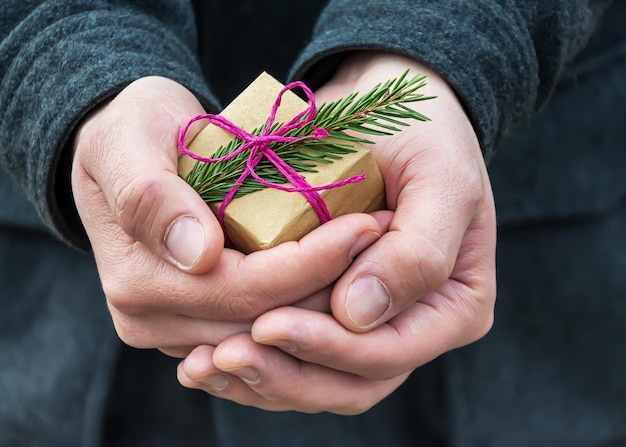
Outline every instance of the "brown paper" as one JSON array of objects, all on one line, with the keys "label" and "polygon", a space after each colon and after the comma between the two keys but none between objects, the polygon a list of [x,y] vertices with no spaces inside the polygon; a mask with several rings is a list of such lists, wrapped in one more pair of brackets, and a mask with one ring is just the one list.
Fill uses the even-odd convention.
[{"label": "brown paper", "polygon": [[[227,207],[225,213],[225,227],[228,237],[236,248],[246,253],[273,247],[283,242],[297,240],[320,225],[318,216],[301,193],[293,192],[283,192],[269,187],[233,200]],[[356,152],[344,155],[342,159],[317,166],[318,173],[301,173],[310,184],[315,186],[340,181],[352,176],[364,173],[367,177],[365,181],[319,192],[327,205],[332,217],[355,212],[369,212],[384,208],[385,204],[383,181],[370,151],[362,145],[354,145]],[[249,132],[265,124],[278,94],[284,86],[264,72],[230,104],[220,114]],[[188,146],[192,152],[206,157],[211,155],[221,146],[228,144],[235,137],[215,125],[209,125],[198,134]],[[287,122],[307,107],[306,103],[289,90],[283,96],[275,122]],[[192,168],[196,161],[183,155],[179,159],[179,174],[184,177]],[[210,204],[212,210],[217,213],[220,203]]]}]

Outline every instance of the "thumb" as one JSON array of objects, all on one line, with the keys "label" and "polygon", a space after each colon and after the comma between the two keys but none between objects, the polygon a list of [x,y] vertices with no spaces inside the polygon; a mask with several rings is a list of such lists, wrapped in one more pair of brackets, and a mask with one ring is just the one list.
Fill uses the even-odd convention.
[{"label": "thumb", "polygon": [[223,246],[223,233],[213,214],[197,193],[177,174],[178,151],[176,143],[179,131],[189,118],[205,111],[192,94],[182,86],[168,79],[151,77],[138,80],[128,86],[114,99],[87,118],[79,129],[76,137],[72,181],[76,204],[95,251],[106,249],[113,237],[118,244],[122,238],[130,250],[135,242],[143,244],[154,254],[181,269],[193,273],[202,273],[211,268],[218,260]]}]

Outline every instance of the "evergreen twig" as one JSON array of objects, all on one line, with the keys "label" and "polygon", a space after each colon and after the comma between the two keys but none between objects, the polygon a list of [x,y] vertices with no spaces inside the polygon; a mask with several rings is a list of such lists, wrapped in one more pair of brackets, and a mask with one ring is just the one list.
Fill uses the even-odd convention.
[{"label": "evergreen twig", "polygon": [[[349,153],[355,152],[351,143],[372,144],[366,138],[345,132],[354,132],[365,135],[389,135],[401,131],[401,127],[408,126],[407,120],[429,121],[428,117],[406,106],[405,104],[432,99],[418,92],[426,83],[426,75],[419,75],[407,79],[408,70],[401,76],[377,85],[358,99],[358,93],[353,93],[344,98],[319,106],[314,120],[301,128],[294,129],[285,135],[290,137],[307,136],[313,133],[313,126],[325,129],[329,134],[329,138],[317,139],[308,139],[287,143],[271,143],[270,147],[286,162],[298,172],[317,172],[316,167],[321,164],[331,163]],[[185,180],[198,192],[206,203],[220,202],[235,184],[245,168],[248,155],[244,153],[227,161],[220,163],[206,163],[197,161],[190,172],[185,176]],[[266,181],[280,184],[287,182],[271,162],[264,159],[255,168],[256,173]],[[249,176],[239,188],[235,198],[266,188]],[[228,144],[217,149],[212,157],[217,158],[232,152],[245,142],[236,138]],[[259,135],[264,126],[253,131],[253,135]],[[281,127],[283,123],[275,123],[273,129]]]}]

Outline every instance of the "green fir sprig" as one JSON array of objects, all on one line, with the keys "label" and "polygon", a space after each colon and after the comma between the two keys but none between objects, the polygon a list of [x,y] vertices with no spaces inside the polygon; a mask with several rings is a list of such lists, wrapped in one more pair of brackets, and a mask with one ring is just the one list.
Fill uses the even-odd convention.
[{"label": "green fir sprig", "polygon": [[[377,85],[361,97],[355,92],[344,98],[319,106],[314,120],[304,126],[290,131],[284,136],[295,137],[305,137],[313,133],[314,127],[326,129],[329,137],[320,139],[303,139],[299,141],[286,143],[282,142],[271,143],[270,147],[288,164],[298,172],[317,172],[317,166],[330,163],[354,151],[352,143],[371,144],[365,137],[357,136],[353,133],[368,135],[391,135],[407,125],[409,120],[428,121],[428,117],[410,108],[406,104],[433,99],[418,92],[426,83],[426,76],[421,74],[408,79],[408,70],[400,76]],[[227,161],[219,163],[208,163],[197,161],[185,179],[200,195],[206,203],[220,202],[236,183],[246,167],[248,153],[243,153]],[[255,172],[266,181],[279,184],[283,184],[287,182],[272,163],[264,158],[255,168]],[[266,187],[249,176],[240,186],[235,197],[239,197]],[[219,147],[211,157],[218,158],[233,152],[245,142],[236,137],[229,144]],[[252,134],[259,136],[265,126],[254,130]],[[275,123],[271,130],[279,129],[283,124]]]}]

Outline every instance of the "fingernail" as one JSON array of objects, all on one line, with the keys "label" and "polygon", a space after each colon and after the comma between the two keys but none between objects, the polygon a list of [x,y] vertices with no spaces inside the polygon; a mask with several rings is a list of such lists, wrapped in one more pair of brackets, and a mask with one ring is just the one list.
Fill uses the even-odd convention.
[{"label": "fingernail", "polygon": [[260,378],[259,374],[254,368],[248,367],[241,367],[236,369],[228,372],[235,375],[236,375],[250,385],[254,385],[260,382]]},{"label": "fingernail", "polygon": [[348,290],[346,302],[346,311],[348,316],[353,323],[360,328],[364,328],[371,325],[381,318],[385,312],[389,309],[391,302],[386,288],[376,277],[370,276],[363,276],[354,281]]},{"label": "fingernail", "polygon": [[359,236],[356,241],[351,250],[349,255],[351,260],[352,260],[378,239],[381,235],[379,233],[368,231]]},{"label": "fingernail", "polygon": [[229,384],[229,380],[227,376],[220,374],[214,374],[205,378],[202,382],[218,391],[224,390]]},{"label": "fingernail", "polygon": [[176,263],[183,268],[190,268],[197,262],[204,248],[204,231],[202,226],[195,218],[187,216],[183,216],[174,221],[167,230],[165,238],[165,245],[166,249]]}]

